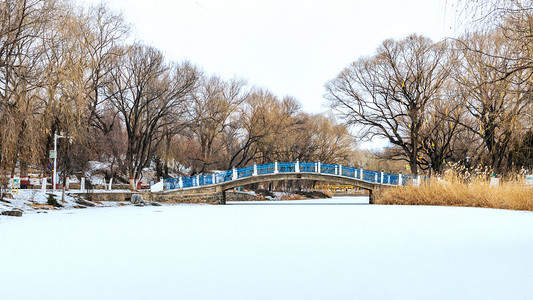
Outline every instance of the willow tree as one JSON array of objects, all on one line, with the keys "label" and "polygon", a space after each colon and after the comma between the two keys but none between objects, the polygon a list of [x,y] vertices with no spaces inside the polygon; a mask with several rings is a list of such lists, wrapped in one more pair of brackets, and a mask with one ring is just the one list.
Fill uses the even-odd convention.
[{"label": "willow tree", "polygon": [[12,176],[16,165],[20,163],[22,173],[25,173],[28,164],[37,162],[39,158],[43,156],[44,150],[40,143],[42,135],[40,115],[42,107],[37,99],[41,96],[39,89],[42,78],[41,60],[42,56],[41,37],[54,18],[57,10],[56,1],[32,0],[14,0],[0,2],[0,126],[2,130],[0,134],[0,159],[2,167],[11,169]]}]

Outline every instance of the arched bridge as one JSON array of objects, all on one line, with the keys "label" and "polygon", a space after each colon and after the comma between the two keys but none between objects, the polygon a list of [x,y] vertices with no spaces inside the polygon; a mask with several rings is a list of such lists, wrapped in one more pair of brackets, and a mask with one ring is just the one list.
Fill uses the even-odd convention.
[{"label": "arched bridge", "polygon": [[164,193],[195,194],[206,194],[221,193],[220,203],[225,204],[225,191],[240,186],[256,183],[284,180],[312,180],[356,186],[371,191],[380,186],[387,186],[416,185],[427,178],[418,176],[374,171],[335,164],[327,164],[319,162],[277,162],[268,164],[254,165],[211,174],[165,179],[162,187]]}]

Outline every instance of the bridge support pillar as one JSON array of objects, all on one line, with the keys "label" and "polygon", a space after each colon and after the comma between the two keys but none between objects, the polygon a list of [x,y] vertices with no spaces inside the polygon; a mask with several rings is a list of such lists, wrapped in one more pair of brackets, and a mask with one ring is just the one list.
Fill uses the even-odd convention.
[{"label": "bridge support pillar", "polygon": [[226,191],[224,190],[223,189],[220,193],[220,203],[221,205],[225,205],[226,203]]},{"label": "bridge support pillar", "polygon": [[369,192],[369,204],[374,204],[374,200],[375,194],[373,189],[370,189]]},{"label": "bridge support pillar", "polygon": [[211,204],[216,204],[225,205],[226,203],[226,190],[219,186],[217,186],[214,191],[214,203]]}]

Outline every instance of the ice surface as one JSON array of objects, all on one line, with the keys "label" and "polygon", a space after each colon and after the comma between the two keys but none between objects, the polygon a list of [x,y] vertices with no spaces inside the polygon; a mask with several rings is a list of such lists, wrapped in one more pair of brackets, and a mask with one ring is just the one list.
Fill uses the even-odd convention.
[{"label": "ice surface", "polygon": [[54,211],[47,214],[25,214],[22,218],[0,217],[0,287],[2,299],[528,299],[533,292],[533,213],[526,212],[473,208],[410,206],[343,205],[347,198],[335,198],[336,205],[325,205],[326,201],[306,202],[302,205],[279,205],[287,202],[272,201],[265,205],[184,205],[153,207],[125,207]]}]

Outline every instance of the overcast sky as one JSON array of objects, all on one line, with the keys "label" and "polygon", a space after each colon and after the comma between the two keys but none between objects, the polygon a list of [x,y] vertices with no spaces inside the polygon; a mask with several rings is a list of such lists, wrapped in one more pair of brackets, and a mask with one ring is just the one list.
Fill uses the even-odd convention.
[{"label": "overcast sky", "polygon": [[[327,110],[327,103],[323,98],[325,83],[335,77],[345,67],[360,57],[371,55],[382,41],[388,38],[400,39],[412,33],[422,34],[436,41],[453,34],[456,30],[452,21],[455,12],[447,0],[386,0],[354,1],[326,0],[319,1],[307,0],[104,0],[113,10],[121,11],[134,28],[133,36],[163,51],[169,59],[178,61],[189,60],[210,74],[217,74],[227,79],[234,77],[244,78],[252,85],[268,89],[280,98],[289,95],[299,100],[306,112],[317,113]],[[88,5],[102,0],[77,0]]]}]

